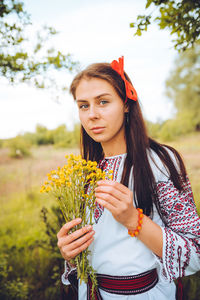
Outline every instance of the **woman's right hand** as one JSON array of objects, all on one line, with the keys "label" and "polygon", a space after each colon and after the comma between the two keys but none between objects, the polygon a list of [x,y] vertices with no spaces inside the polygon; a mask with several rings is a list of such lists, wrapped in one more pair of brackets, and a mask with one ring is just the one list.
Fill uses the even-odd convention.
[{"label": "woman's right hand", "polygon": [[81,252],[85,250],[92,242],[95,238],[93,236],[95,232],[93,230],[91,225],[88,225],[82,228],[77,230],[69,235],[68,233],[73,227],[81,223],[83,221],[79,218],[71,221],[63,225],[63,226],[60,230],[57,235],[58,240],[57,244],[64,259],[69,262],[69,261],[75,257]]}]

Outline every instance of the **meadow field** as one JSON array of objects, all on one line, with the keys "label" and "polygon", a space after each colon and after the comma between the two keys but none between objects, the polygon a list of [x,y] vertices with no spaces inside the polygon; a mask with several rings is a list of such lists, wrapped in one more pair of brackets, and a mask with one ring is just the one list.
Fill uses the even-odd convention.
[{"label": "meadow field", "polygon": [[[0,293],[0,298],[5,300],[20,299],[39,300],[70,299],[64,292],[60,284],[60,275],[62,272],[62,260],[57,249],[56,242],[56,231],[60,226],[58,214],[51,210],[52,205],[56,205],[55,200],[45,194],[39,194],[40,186],[44,181],[48,172],[65,164],[65,155],[70,153],[79,154],[79,149],[57,149],[52,146],[39,146],[31,149],[32,155],[26,158],[17,159],[9,157],[9,150],[5,148],[0,149],[0,203],[1,207],[0,220],[1,225],[0,230],[0,250],[1,254],[0,273],[0,277],[4,285],[3,289]],[[193,190],[198,213],[200,214],[200,132],[186,137],[181,137],[174,142],[167,143],[177,149],[181,154],[185,162]],[[185,284],[188,289],[192,287],[193,291],[188,299],[200,299],[198,284],[199,278],[199,272],[196,276],[192,276]],[[45,208],[49,214],[50,221],[41,214],[41,210]],[[51,225],[51,219],[57,220],[54,225]],[[56,269],[57,262],[60,267]],[[51,247],[51,251],[47,248]],[[199,298],[195,298],[197,294]]]}]

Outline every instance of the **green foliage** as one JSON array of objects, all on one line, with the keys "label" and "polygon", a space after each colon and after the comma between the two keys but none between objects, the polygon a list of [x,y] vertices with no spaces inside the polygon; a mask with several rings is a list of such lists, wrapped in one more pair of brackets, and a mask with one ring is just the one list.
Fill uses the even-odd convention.
[{"label": "green foliage", "polygon": [[154,131],[152,131],[152,136],[155,138],[162,139],[160,140],[167,141],[172,141],[178,137],[194,131],[194,127],[190,119],[186,117],[185,119],[183,118],[170,119],[164,122],[162,123],[164,124],[155,124],[152,126],[154,129]]},{"label": "green foliage", "polygon": [[37,145],[43,145],[52,144],[54,143],[54,139],[53,136],[52,131],[48,130],[46,127],[41,125],[37,125],[36,127],[35,140]]},{"label": "green foliage", "polygon": [[200,291],[199,287],[200,277],[200,272],[198,272],[194,275],[188,276],[189,277],[184,277],[182,280],[184,289],[184,293],[185,299],[194,300],[200,299]]},{"label": "green foliage", "polygon": [[23,281],[18,277],[14,279],[12,279],[12,268],[9,264],[8,259],[8,254],[6,254],[2,253],[1,255],[0,253],[0,300],[24,300],[28,299],[28,286],[27,282]]},{"label": "green foliage", "polygon": [[186,135],[195,131],[195,128],[194,123],[190,115],[186,113],[185,115],[183,114],[173,119],[169,119],[161,123],[157,123],[147,122],[147,126],[149,134],[149,135],[155,139],[158,139],[162,141],[173,141],[179,137]]},{"label": "green foliage", "polygon": [[55,206],[52,206],[50,211],[45,207],[44,206],[41,210],[41,216],[42,220],[45,225],[45,231],[47,239],[42,242],[43,248],[46,248],[50,250],[57,258],[61,258],[58,247],[57,246],[57,237],[56,235],[65,222],[64,218],[61,212],[60,213],[60,208]]},{"label": "green foliage", "polygon": [[[4,204],[5,217],[1,218],[0,245],[0,300],[36,300],[46,300],[65,299],[63,295],[62,299],[61,296],[64,292],[60,278],[63,271],[63,260],[59,252],[57,245],[57,241],[56,234],[63,223],[62,216],[55,207],[50,210],[44,209],[46,215],[46,219],[40,220],[39,212],[42,206],[38,207],[38,203],[37,199],[30,202],[29,199],[20,195],[21,205],[17,209],[14,205],[16,200],[11,202],[8,206],[14,211],[11,223],[9,220],[9,214]],[[41,198],[39,202],[44,201],[39,194],[34,193],[36,198]],[[34,216],[36,212],[38,219]],[[27,209],[27,201],[29,204]],[[9,221],[6,223],[6,218]],[[41,233],[38,235],[38,230]]]},{"label": "green foliage", "polygon": [[[28,286],[26,282],[22,282],[18,277],[16,280],[6,282],[5,285],[6,295],[7,293],[8,297],[7,299],[12,300],[24,300],[28,299]],[[6,300],[5,296],[4,295],[4,300]]]},{"label": "green foliage", "polygon": [[[156,16],[153,20],[157,22],[161,30],[168,28],[170,30],[171,34],[176,36],[174,40],[173,39],[175,49],[184,51],[194,45],[195,42],[199,41],[200,33],[200,0],[176,0],[178,1],[170,0],[146,0],[146,9],[148,9],[152,4],[155,8],[159,8],[159,14],[155,13]],[[136,28],[136,32],[135,35],[141,35],[142,31],[147,31],[148,26],[151,24],[152,20],[153,11],[147,15],[139,15],[137,18],[137,22],[130,23],[130,27]]]},{"label": "green foliage", "polygon": [[66,126],[64,125],[59,126],[58,128],[53,131],[53,137],[54,143],[57,148],[70,148],[77,147],[79,146],[80,128],[79,124],[76,124],[73,131],[68,131],[66,130]]},{"label": "green foliage", "polygon": [[200,129],[200,44],[196,44],[196,46],[190,49],[179,55],[175,62],[174,70],[172,70],[168,79],[166,82],[167,94],[174,102],[174,104],[177,110],[177,120],[182,120],[182,124],[187,127],[188,131],[194,131]]},{"label": "green foliage", "polygon": [[73,61],[70,54],[63,54],[58,50],[48,46],[47,44],[52,37],[58,33],[53,27],[44,26],[38,30],[35,34],[31,34],[31,40],[30,40],[28,31],[33,28],[30,17],[25,10],[23,1],[15,0],[2,0],[0,4],[0,38],[1,42],[0,57],[0,76],[4,76],[11,83],[28,82],[35,85],[38,88],[46,88],[66,90],[66,86],[56,82],[55,80],[55,76],[52,76],[52,70],[61,70],[70,72],[78,66],[77,62]]},{"label": "green foliage", "polygon": [[159,138],[159,132],[162,126],[162,123],[154,123],[150,121],[146,120],[146,124],[148,129],[148,132],[149,136],[150,136],[156,139]]},{"label": "green foliage", "polygon": [[53,131],[53,140],[56,147],[70,147],[70,146],[72,143],[73,136],[73,132],[68,132],[65,125],[61,125]]},{"label": "green foliage", "polygon": [[177,112],[174,118],[166,121],[160,124],[154,124],[148,121],[148,128],[151,136],[158,138],[165,141],[169,141],[173,140],[179,136],[194,132],[200,130],[200,45],[198,42],[194,47],[180,54],[175,61],[174,68],[171,72],[166,82],[166,93],[169,98],[173,101]]},{"label": "green foliage", "polygon": [[3,147],[4,141],[3,139],[0,139],[0,149]]},{"label": "green foliage", "polygon": [[25,300],[27,299],[32,300],[39,299],[37,300],[58,299],[60,296],[60,292],[61,286],[58,260],[55,259],[48,250],[41,249],[40,245],[36,245],[32,240],[32,246],[26,247],[25,243],[23,247],[13,247],[9,248],[4,247],[3,252],[7,253],[7,257],[6,262],[4,258],[4,264],[6,263],[6,270],[4,278],[1,278],[1,282],[0,297],[1,300]]},{"label": "green foliage", "polygon": [[38,145],[44,145],[53,144],[58,148],[67,148],[78,147],[79,141],[79,135],[80,131],[79,126],[80,125],[76,124],[73,131],[68,131],[66,127],[66,125],[61,125],[57,127],[58,128],[52,130],[48,130],[45,126],[37,125],[36,129],[36,133],[25,137],[28,138]]},{"label": "green foliage", "polygon": [[5,143],[5,147],[6,145],[10,150],[10,156],[16,158],[21,158],[26,157],[31,155],[30,148],[30,144],[26,142],[24,138],[20,135],[16,137],[9,140]]},{"label": "green foliage", "polygon": [[[0,164],[0,192],[2,192],[3,186],[8,186],[6,193],[1,193],[0,202],[1,206],[0,221],[0,300],[15,300],[14,295],[18,295],[18,299],[41,300],[70,300],[74,299],[72,291],[69,286],[65,292],[60,280],[63,269],[63,259],[60,254],[57,245],[57,241],[56,234],[63,223],[62,215],[57,207],[51,207],[55,200],[45,195],[39,193],[40,185],[43,181],[46,173],[52,167],[53,169],[52,161],[56,161],[56,165],[64,163],[59,159],[64,156],[68,151],[47,146],[43,147],[33,148],[33,156],[23,160],[10,160]],[[197,202],[198,212],[200,212],[199,194],[200,196],[199,173],[200,133],[195,133],[193,136],[181,137],[174,142],[170,144],[188,156],[188,165],[190,172],[189,176],[192,182],[192,186],[196,186],[195,191]],[[184,278],[183,281],[187,294],[187,299],[199,299],[199,272],[197,274]],[[31,175],[35,176],[36,182],[32,178],[28,186],[29,190],[24,191],[24,185],[20,186],[20,180],[25,181],[28,176],[27,171],[32,162],[34,169],[30,168]],[[12,292],[10,287],[15,284],[17,292]],[[13,189],[16,185],[18,189],[13,194]],[[1,151],[0,156],[2,158]]]},{"label": "green foliage", "polygon": [[0,140],[0,147],[9,147],[10,151],[10,157],[20,158],[31,155],[30,146],[53,145],[57,148],[74,148],[79,147],[80,128],[80,124],[75,124],[73,131],[68,131],[65,125],[61,125],[56,128],[57,129],[49,130],[43,125],[36,125],[36,133],[25,133],[24,135],[20,135],[14,138],[9,139],[5,142]]}]

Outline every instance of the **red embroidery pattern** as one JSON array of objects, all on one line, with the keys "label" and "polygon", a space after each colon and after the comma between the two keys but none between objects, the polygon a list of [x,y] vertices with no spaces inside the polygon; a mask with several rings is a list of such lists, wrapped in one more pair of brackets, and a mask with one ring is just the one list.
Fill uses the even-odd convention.
[{"label": "red embroidery pattern", "polygon": [[70,266],[68,262],[66,260],[65,263],[65,270],[63,274],[63,278],[66,280],[68,280],[68,277],[71,272],[75,270],[75,267]]},{"label": "red embroidery pattern", "polygon": [[182,277],[185,276],[185,270],[189,263],[191,253],[190,244],[188,240],[183,237],[180,237],[169,228],[165,227],[166,244],[164,261],[166,269],[165,270],[166,277],[170,279],[170,281],[177,279],[178,277]]},{"label": "red embroidery pattern", "polygon": [[[103,300],[101,296],[100,297],[99,289],[106,291],[106,292],[111,294],[126,295],[136,295],[144,293],[148,291],[154,287],[157,284],[158,280],[158,276],[156,268],[136,275],[128,276],[117,276],[101,274],[96,274],[97,276],[98,288],[95,295],[95,300]],[[88,281],[87,292],[87,299],[89,300],[91,299],[90,294],[91,296],[91,289],[92,287],[91,280],[90,277]]]},{"label": "red embroidery pattern", "polygon": [[191,246],[195,250],[197,254],[200,258],[200,219],[197,213],[189,180],[187,177],[187,181],[184,185],[184,189],[180,192],[175,188],[171,180],[160,182],[157,183],[157,191],[163,216],[166,218],[167,224],[164,230],[166,239],[165,256],[163,259],[166,267],[167,277],[172,280],[185,275],[185,271],[189,263],[191,255]]},{"label": "red embroidery pattern", "polygon": [[[98,165],[98,167],[102,169],[105,173],[108,173],[108,171],[113,170],[113,180],[116,181],[119,168],[122,158],[122,156],[116,156],[118,157],[110,158],[106,158],[100,161]],[[104,207],[97,203],[96,202],[96,207],[94,213],[94,219],[96,224],[97,224],[104,210]]]}]

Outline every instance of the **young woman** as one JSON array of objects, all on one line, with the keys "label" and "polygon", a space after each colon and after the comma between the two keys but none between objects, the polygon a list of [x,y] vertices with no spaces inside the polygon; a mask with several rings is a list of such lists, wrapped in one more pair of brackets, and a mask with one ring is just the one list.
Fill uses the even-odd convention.
[{"label": "young woman", "polygon": [[[81,222],[81,219],[76,219],[64,225],[58,233],[58,246],[66,262],[65,269],[62,279],[64,284],[69,284],[73,277],[74,268],[70,264],[70,260],[88,247],[91,251],[90,261],[97,274],[99,289],[96,294],[96,299],[111,300],[117,299],[172,300],[176,299],[176,288],[173,281],[180,277],[192,274],[200,269],[200,219],[197,214],[190,185],[182,159],[176,150],[171,147],[161,144],[148,137],[139,104],[137,94],[129,78],[123,68],[123,57],[110,63],[94,63],[77,75],[72,82],[70,90],[78,106],[81,125],[81,152],[83,157],[88,160],[97,161],[99,167],[106,171],[113,170],[113,180],[99,181],[96,190],[96,209],[94,215],[94,225],[86,227],[69,234],[70,229]],[[85,300],[90,299],[90,286],[83,283],[78,288],[79,300]]]}]

